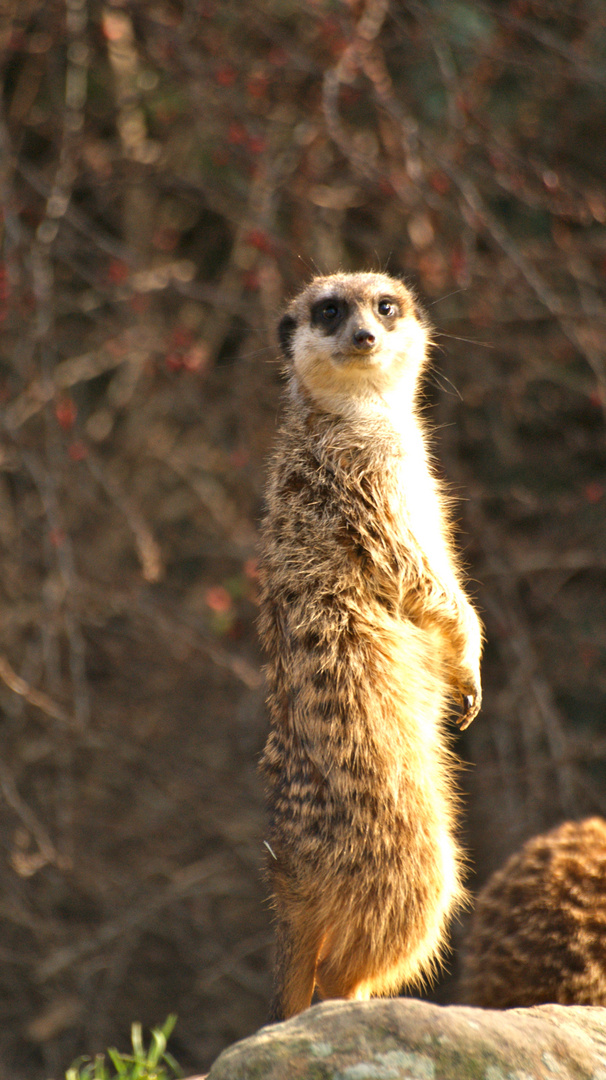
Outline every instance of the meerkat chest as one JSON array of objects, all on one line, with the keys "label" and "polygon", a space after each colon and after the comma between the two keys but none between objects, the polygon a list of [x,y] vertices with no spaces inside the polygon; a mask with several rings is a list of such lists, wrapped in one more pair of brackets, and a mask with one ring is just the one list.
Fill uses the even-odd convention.
[{"label": "meerkat chest", "polygon": [[376,459],[370,450],[370,477],[367,485],[372,491],[377,513],[379,530],[384,527],[388,543],[415,548],[426,556],[428,562],[437,566],[447,557],[446,520],[439,486],[431,471],[424,435],[413,411],[408,407],[396,408],[397,403],[391,403],[382,420],[381,431]]},{"label": "meerkat chest", "polygon": [[412,442],[398,460],[384,491],[386,511],[392,523],[396,538],[405,547],[411,549],[410,554],[426,564],[438,569],[447,559],[444,515],[438,486],[430,471],[423,444]]}]

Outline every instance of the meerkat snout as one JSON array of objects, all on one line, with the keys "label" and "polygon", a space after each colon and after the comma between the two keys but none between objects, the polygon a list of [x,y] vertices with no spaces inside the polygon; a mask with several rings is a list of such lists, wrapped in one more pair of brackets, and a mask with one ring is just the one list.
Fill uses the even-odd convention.
[{"label": "meerkat snout", "polygon": [[357,328],[353,334],[353,342],[356,348],[365,351],[369,351],[374,347],[376,340],[376,335],[366,328]]}]

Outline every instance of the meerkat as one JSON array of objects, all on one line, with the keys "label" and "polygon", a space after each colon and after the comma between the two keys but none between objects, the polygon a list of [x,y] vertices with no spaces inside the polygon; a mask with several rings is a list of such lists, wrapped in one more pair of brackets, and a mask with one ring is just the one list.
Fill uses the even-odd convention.
[{"label": "meerkat", "polygon": [[567,822],[545,834],[531,839],[496,872],[480,892],[463,960],[461,1000],[467,1004],[494,1009],[532,1006],[546,1003],[606,1006],[606,821],[597,817],[578,822]]},{"label": "meerkat", "polygon": [[419,378],[427,362],[428,328],[410,291],[397,279],[373,272],[316,277],[289,305],[278,329],[289,380],[285,414],[266,488],[267,513],[262,525],[260,634],[268,657],[270,730],[262,761],[270,814],[268,866],[275,908],[277,951],[273,1020],[288,1018],[309,1006],[315,989],[320,998],[363,999],[392,994],[431,975],[443,952],[447,919],[463,900],[461,857],[455,837],[457,806],[455,764],[444,728],[446,717],[460,705],[464,727],[480,710],[481,621],[463,589],[461,571],[453,548],[447,499],[433,471],[419,409]]}]

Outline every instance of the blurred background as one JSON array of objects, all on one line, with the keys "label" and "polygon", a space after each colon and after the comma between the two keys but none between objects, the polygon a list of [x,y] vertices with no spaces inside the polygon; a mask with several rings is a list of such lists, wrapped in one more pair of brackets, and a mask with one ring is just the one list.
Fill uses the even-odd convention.
[{"label": "blurred background", "polygon": [[[274,329],[283,302],[315,272],[377,268],[403,275],[418,293],[436,330],[426,398],[440,469],[458,497],[459,538],[487,628],[484,711],[455,746],[465,760],[463,825],[474,891],[523,839],[567,817],[606,811],[606,228],[606,10],[601,0],[226,0],[4,0],[0,7],[2,87],[0,126],[0,592],[0,1079],[58,1079],[77,1054],[127,1044],[131,1021],[159,1025],[170,1011],[180,1015],[171,1049],[186,1070],[201,1070],[227,1045],[264,1023],[270,991],[271,925],[262,876],[264,812],[256,765],[265,733],[263,676],[255,629],[256,541],[266,456],[274,438],[282,383]],[[456,999],[456,951],[436,999]],[[465,937],[465,920],[453,929],[456,949]]]}]

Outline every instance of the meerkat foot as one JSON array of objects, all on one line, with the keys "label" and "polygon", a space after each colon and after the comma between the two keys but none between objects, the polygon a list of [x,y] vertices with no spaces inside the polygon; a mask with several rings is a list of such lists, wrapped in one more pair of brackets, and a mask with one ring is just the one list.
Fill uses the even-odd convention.
[{"label": "meerkat foot", "polygon": [[363,978],[359,971],[345,970],[341,967],[336,967],[330,956],[329,956],[319,962],[316,973],[316,984],[319,997],[323,1000],[342,999],[361,1001],[369,1000],[372,995],[367,979]]}]

